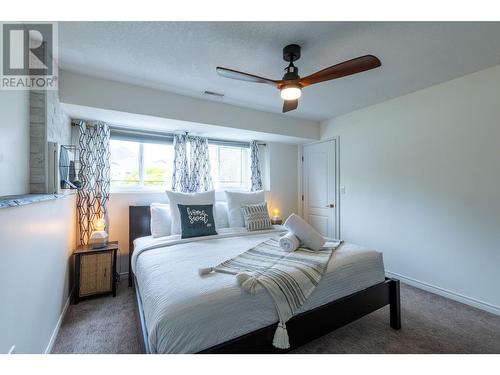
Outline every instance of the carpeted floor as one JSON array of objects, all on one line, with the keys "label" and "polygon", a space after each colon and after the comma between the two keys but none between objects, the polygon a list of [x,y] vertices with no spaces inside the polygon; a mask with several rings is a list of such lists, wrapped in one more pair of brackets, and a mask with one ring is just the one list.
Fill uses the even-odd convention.
[{"label": "carpeted floor", "polygon": [[[396,331],[390,328],[388,306],[295,350],[294,353],[500,353],[500,317],[436,295],[402,284],[401,289],[402,317],[402,330]],[[133,290],[122,282],[116,298],[104,297],[87,300],[69,308],[53,348],[53,353],[140,353],[138,326],[134,311],[135,303]]]}]

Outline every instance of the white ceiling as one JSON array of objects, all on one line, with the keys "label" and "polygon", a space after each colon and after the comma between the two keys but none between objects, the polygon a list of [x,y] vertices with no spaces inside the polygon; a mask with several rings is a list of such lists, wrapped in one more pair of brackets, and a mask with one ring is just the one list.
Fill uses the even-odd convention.
[{"label": "white ceiling", "polygon": [[382,62],[382,68],[305,88],[298,109],[286,115],[320,121],[495,65],[500,64],[500,23],[450,22],[185,22],[62,22],[59,26],[59,54],[61,69],[202,98],[205,90],[225,93],[224,102],[266,111],[280,113],[282,104],[277,90],[266,85],[230,80],[218,76],[214,69],[218,65],[276,79],[281,78],[286,63],[282,59],[282,49],[286,44],[295,43],[302,45],[302,58],[296,63],[302,76],[351,58],[367,54],[375,54]]}]

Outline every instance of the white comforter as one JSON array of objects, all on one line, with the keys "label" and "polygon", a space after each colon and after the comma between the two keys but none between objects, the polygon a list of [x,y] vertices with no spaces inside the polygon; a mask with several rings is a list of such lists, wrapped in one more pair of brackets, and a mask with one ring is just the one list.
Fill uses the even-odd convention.
[{"label": "white comforter", "polygon": [[[197,352],[277,322],[278,318],[273,301],[264,288],[255,295],[244,292],[237,284],[234,275],[217,273],[202,277],[198,276],[198,269],[218,264],[251,248],[263,241],[284,231],[281,227],[268,231],[248,232],[244,229],[233,229],[219,230],[220,235],[181,240],[178,235],[160,238],[144,237],[136,240],[131,264],[136,276],[145,316],[150,348],[153,353],[190,353]],[[382,254],[349,244],[344,244],[336,250],[320,283],[298,313],[308,310],[368,287],[384,280]]]}]

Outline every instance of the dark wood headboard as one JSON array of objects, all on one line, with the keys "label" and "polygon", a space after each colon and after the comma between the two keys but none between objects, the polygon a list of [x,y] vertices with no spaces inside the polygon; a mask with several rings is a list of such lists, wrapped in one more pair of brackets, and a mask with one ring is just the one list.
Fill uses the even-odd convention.
[{"label": "dark wood headboard", "polygon": [[133,252],[133,241],[140,237],[147,236],[151,235],[150,220],[151,215],[150,212],[150,206],[129,206],[129,286],[133,286],[133,278],[131,266],[131,259]]}]

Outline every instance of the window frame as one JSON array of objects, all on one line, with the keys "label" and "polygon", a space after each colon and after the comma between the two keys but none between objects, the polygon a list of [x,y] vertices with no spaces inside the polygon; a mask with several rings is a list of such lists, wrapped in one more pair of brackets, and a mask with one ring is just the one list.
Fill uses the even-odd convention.
[{"label": "window frame", "polygon": [[[171,187],[165,186],[159,187],[149,186],[145,186],[144,182],[145,174],[144,144],[149,143],[167,145],[173,145],[168,142],[150,142],[143,140],[139,140],[127,139],[126,141],[134,142],[139,144],[138,160],[138,164],[139,184],[135,186],[122,186],[118,187],[112,185],[112,181],[110,181],[110,193],[156,193],[162,192]],[[109,141],[116,140],[124,140],[126,139],[113,138],[112,136]]]},{"label": "window frame", "polygon": [[[113,187],[110,181],[110,193],[161,193],[172,186],[152,187],[144,186],[145,169],[144,148],[144,144],[151,143],[173,146],[173,135],[169,134],[143,132],[137,131],[131,131],[111,128],[111,132],[110,141],[115,140],[119,140],[139,143],[138,163],[139,173],[139,185],[126,187],[125,186],[117,187]],[[208,138],[208,144],[217,146],[217,175],[219,175],[220,163],[220,147],[227,147],[245,149],[251,148],[248,142],[220,140]],[[248,171],[248,179],[246,188],[241,186],[230,186],[218,187],[218,181],[213,181],[215,191],[233,190],[234,191],[249,191],[251,181],[250,158],[250,153],[247,157]]]},{"label": "window frame", "polygon": [[[213,181],[214,185],[214,190],[217,191],[231,190],[236,191],[248,191],[250,188],[250,183],[251,179],[250,172],[251,174],[249,148],[240,146],[240,143],[231,144],[230,142],[220,143],[210,143],[209,141],[209,146],[214,144],[217,148],[217,176],[220,176],[221,163],[220,162],[220,156],[221,148],[228,148],[239,149],[241,153],[244,148],[248,153],[246,157],[247,159],[247,169],[248,177],[247,175],[246,188],[242,185],[232,185],[228,184],[227,186],[215,186],[220,184],[220,181]],[[244,170],[242,167],[240,170],[240,178],[243,182],[244,179],[243,176]],[[241,155],[242,161],[241,167],[243,165],[243,155]]]}]

